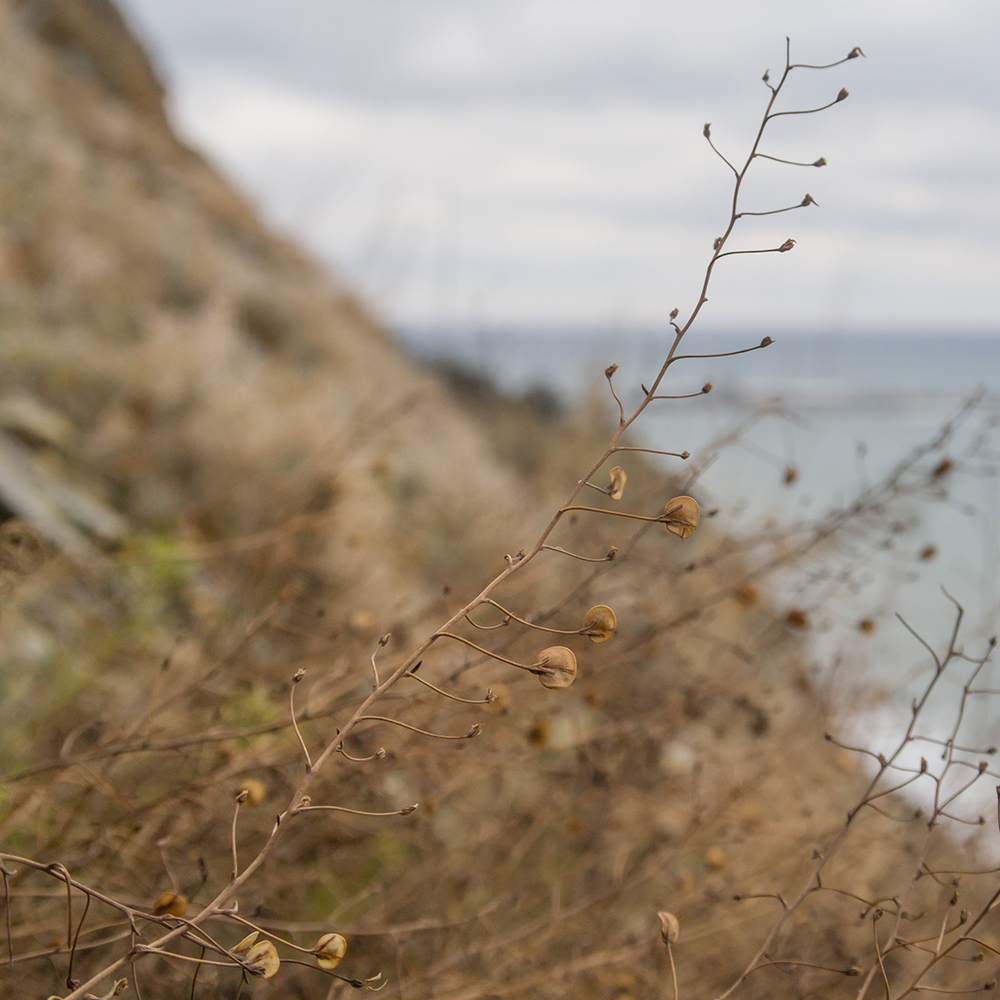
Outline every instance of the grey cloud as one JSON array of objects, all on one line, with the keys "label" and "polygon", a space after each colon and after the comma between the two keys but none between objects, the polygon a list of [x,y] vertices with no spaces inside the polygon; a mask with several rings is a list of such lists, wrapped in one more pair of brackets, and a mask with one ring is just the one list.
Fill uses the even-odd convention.
[{"label": "grey cloud", "polygon": [[[585,101],[599,94],[662,96],[721,92],[745,79],[746,66],[779,68],[783,33],[792,31],[799,56],[834,58],[860,43],[880,55],[870,71],[887,94],[927,95],[955,89],[972,101],[989,99],[998,89],[991,48],[1000,31],[1000,7],[991,0],[961,0],[927,13],[914,4],[842,2],[831,12],[793,0],[747,5],[744,0],[664,3],[660,0],[512,0],[470,3],[463,0],[183,0],[126,0],[126,7],[157,43],[168,68],[179,51],[188,62],[221,61],[310,89],[381,99],[414,98],[464,100],[486,96],[571,96]],[[961,59],[948,59],[946,50],[962,49]],[[905,60],[893,60],[893,53],[905,53]]]}]

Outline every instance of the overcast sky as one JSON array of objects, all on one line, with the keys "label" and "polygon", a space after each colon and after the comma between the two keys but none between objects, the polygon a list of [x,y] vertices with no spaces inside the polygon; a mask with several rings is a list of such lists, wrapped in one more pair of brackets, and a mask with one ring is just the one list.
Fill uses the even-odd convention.
[{"label": "overcast sky", "polygon": [[808,191],[820,206],[744,223],[737,240],[745,248],[798,239],[794,253],[730,259],[720,266],[705,317],[713,326],[819,330],[998,331],[1000,199],[1000,2],[985,0],[519,0],[120,0],[168,82],[175,124],[254,199],[271,222],[300,238],[390,321],[407,325],[449,323],[485,330],[521,323],[624,328],[662,326],[671,308],[691,309],[712,243],[726,223],[731,176],[701,137],[705,121],[722,151],[738,159],[746,149],[768,95],[761,74],[781,75],[786,34],[791,36],[793,61],[831,63],[858,45],[868,55],[827,71],[796,70],[783,94],[785,109],[825,103],[846,86],[851,98],[820,115],[780,119],[762,149],[794,160],[828,159],[826,168],[795,168],[758,160],[746,190],[746,210],[797,204]]}]

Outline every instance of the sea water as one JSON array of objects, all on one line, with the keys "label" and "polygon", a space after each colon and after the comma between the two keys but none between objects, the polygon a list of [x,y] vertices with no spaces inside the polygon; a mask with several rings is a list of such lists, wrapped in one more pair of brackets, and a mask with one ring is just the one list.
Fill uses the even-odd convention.
[{"label": "sea water", "polygon": [[[771,346],[735,357],[691,357],[676,364],[658,391],[672,395],[695,394],[694,398],[657,401],[641,416],[627,440],[631,444],[692,454],[689,460],[661,459],[672,474],[696,467],[712,443],[755,414],[770,412],[723,449],[690,487],[703,505],[715,508],[728,529],[749,537],[763,528],[815,522],[865,496],[915,449],[934,439],[947,424],[961,424],[946,446],[928,455],[912,482],[932,487],[933,501],[896,498],[865,525],[849,527],[825,546],[822,557],[811,557],[775,575],[772,582],[779,607],[818,597],[824,583],[842,573],[844,581],[814,614],[810,665],[823,685],[844,674],[843,691],[881,686],[897,694],[877,708],[886,737],[906,716],[910,698],[933,661],[896,616],[900,616],[936,650],[946,649],[959,601],[965,612],[961,641],[972,655],[1000,628],[1000,330],[997,335],[775,334]],[[616,412],[604,372],[615,363],[614,385],[629,413],[655,376],[671,343],[668,334],[517,330],[489,332],[410,330],[400,336],[418,356],[460,364],[515,395],[543,389],[569,408],[602,399]],[[690,334],[679,354],[716,355],[758,345],[767,332]],[[1000,742],[993,704],[971,711],[985,740]],[[929,474],[945,457],[955,463],[955,470],[931,484]],[[859,632],[857,623],[869,618],[878,622],[875,636]],[[938,712],[942,726],[954,709],[952,703]],[[1000,677],[988,676],[988,684],[1000,688]]]}]

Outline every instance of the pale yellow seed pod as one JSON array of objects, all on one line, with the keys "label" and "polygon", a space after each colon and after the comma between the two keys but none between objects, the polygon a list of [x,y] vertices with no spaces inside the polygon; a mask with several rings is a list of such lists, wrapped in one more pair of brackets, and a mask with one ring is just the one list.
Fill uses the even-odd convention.
[{"label": "pale yellow seed pod", "polygon": [[627,479],[627,475],[621,467],[615,466],[610,471],[610,478],[608,490],[608,494],[610,498],[617,501],[622,498]]},{"label": "pale yellow seed pod", "polygon": [[271,978],[278,972],[280,965],[280,960],[274,944],[268,940],[264,940],[250,947],[245,959],[247,971],[252,975],[267,979]]},{"label": "pale yellow seed pod", "polygon": [[661,936],[665,944],[672,944],[677,942],[679,937],[680,929],[679,921],[675,915],[668,911],[660,911],[658,914],[661,930]]},{"label": "pale yellow seed pod", "polygon": [[329,933],[320,937],[313,951],[317,965],[324,970],[331,970],[338,966],[346,953],[347,943],[342,935],[335,933]]},{"label": "pale yellow seed pod", "polygon": [[663,517],[667,530],[684,540],[691,537],[697,529],[700,518],[700,509],[697,501],[688,496],[680,496],[672,499],[665,505]]},{"label": "pale yellow seed pod", "polygon": [[577,659],[571,650],[563,646],[555,646],[544,649],[538,655],[537,662],[543,668],[539,676],[542,685],[551,689],[561,689],[570,686],[575,679],[577,672]]},{"label": "pale yellow seed pod", "polygon": [[160,916],[167,915],[177,917],[183,917],[187,910],[188,904],[186,899],[183,895],[172,892],[165,892],[154,902],[153,911],[154,915]]},{"label": "pale yellow seed pod", "polygon": [[705,863],[708,868],[713,871],[722,871],[726,866],[727,860],[725,851],[720,846],[711,846],[706,849],[704,857]]},{"label": "pale yellow seed pod", "polygon": [[255,930],[249,934],[231,949],[234,953],[241,954],[248,951],[255,942],[260,932]]},{"label": "pale yellow seed pod", "polygon": [[240,781],[236,790],[237,794],[242,791],[247,791],[247,796],[243,803],[251,807],[256,806],[265,800],[267,793],[266,785],[258,779],[251,778]]},{"label": "pale yellow seed pod", "polygon": [[599,605],[589,609],[586,614],[583,629],[585,634],[595,643],[602,643],[607,641],[616,634],[616,617],[614,612],[609,606]]}]

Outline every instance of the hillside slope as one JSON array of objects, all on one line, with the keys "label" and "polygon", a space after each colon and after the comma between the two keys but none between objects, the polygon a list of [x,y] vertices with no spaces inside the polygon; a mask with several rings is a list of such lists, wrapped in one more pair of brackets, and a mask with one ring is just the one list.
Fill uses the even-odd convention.
[{"label": "hillside slope", "polygon": [[[596,416],[570,427],[498,400],[476,417],[405,357],[357,302],[297,249],[266,231],[245,201],[171,131],[153,69],[108,0],[0,3],[0,460],[0,496],[7,515],[37,516],[44,566],[4,564],[0,662],[0,850],[51,864],[146,915],[164,891],[204,903],[229,878],[234,793],[252,785],[257,806],[240,814],[240,855],[252,856],[294,788],[304,762],[288,720],[291,677],[306,670],[296,705],[306,743],[321,746],[371,689],[371,658],[380,634],[392,633],[380,655],[389,665],[532,539],[594,450]],[[579,552],[621,551],[613,564],[556,561],[501,595],[512,609],[573,629],[590,603],[612,604],[620,622],[615,641],[597,646],[575,637],[581,680],[563,693],[457,646],[436,647],[420,676],[475,702],[491,686],[492,704],[455,704],[413,683],[386,698],[382,711],[428,731],[461,735],[481,721],[486,732],[472,743],[428,741],[409,730],[372,725],[349,750],[367,764],[337,756],[317,792],[352,809],[389,810],[420,801],[415,814],[382,819],[344,814],[295,827],[240,901],[240,913],[308,948],[320,930],[344,931],[350,949],[339,971],[360,979],[382,972],[396,997],[630,997],[662,995],[669,978],[655,911],[675,909],[685,929],[679,967],[684,995],[707,995],[735,977],[773,913],[762,902],[733,906],[733,893],[776,891],[806,874],[862,785],[859,769],[823,739],[824,711],[807,684],[802,634],[771,603],[710,518],[693,540],[581,518],[566,525],[558,544]],[[0,966],[0,990],[39,997],[64,988],[69,963],[63,883],[10,861],[11,963]],[[844,968],[862,960],[871,935],[850,898],[821,906],[783,939],[820,966]],[[861,894],[878,896],[892,877],[913,868],[919,829],[886,840],[876,817],[836,871]],[[87,976],[123,951],[121,914],[96,904],[84,922],[73,976]],[[339,987],[284,953],[280,978],[247,984],[241,996],[332,996]],[[809,967],[752,978],[742,995],[798,996],[843,988],[843,980]],[[191,963],[147,958],[126,971],[149,997],[192,996]],[[628,487],[637,509],[659,510],[678,485],[634,461]],[[508,656],[533,662],[534,640],[512,629],[474,634]],[[235,996],[240,986],[234,969],[202,968],[194,995]],[[231,948],[246,930],[217,917],[210,931]]]}]

